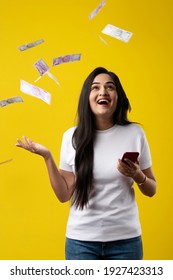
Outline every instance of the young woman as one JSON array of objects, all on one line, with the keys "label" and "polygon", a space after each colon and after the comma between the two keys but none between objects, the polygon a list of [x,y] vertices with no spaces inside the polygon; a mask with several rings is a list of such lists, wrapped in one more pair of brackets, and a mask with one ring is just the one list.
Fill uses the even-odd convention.
[{"label": "young woman", "polygon": [[[117,259],[121,260],[134,259],[142,259],[143,254],[141,234],[141,230],[134,190],[134,181],[138,186],[142,193],[147,196],[152,197],[156,191],[156,182],[152,169],[152,165],[150,151],[144,131],[138,124],[130,122],[127,117],[128,110],[130,110],[130,105],[119,79],[115,73],[111,72],[104,68],[98,67],[91,72],[84,82],[79,99],[78,110],[78,123],[76,127],[72,127],[64,133],[62,142],[60,160],[60,166],[58,170],[51,153],[47,148],[23,136],[23,142],[18,138],[16,146],[20,147],[42,156],[44,158],[48,171],[52,187],[58,199],[62,202],[71,201],[70,213],[67,225],[66,236],[66,259],[71,260],[98,260],[105,259],[109,260]],[[135,163],[127,158],[122,162],[122,157],[125,152],[139,152],[139,157]]]}]

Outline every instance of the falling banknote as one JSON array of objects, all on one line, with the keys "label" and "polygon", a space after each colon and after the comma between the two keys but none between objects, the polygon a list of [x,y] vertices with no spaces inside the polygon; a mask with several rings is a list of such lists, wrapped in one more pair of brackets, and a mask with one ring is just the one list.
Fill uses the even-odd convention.
[{"label": "falling banknote", "polygon": [[45,74],[49,69],[49,67],[45,62],[43,59],[39,59],[34,65],[37,69],[41,76]]},{"label": "falling banknote", "polygon": [[2,162],[0,162],[0,164],[4,164],[9,162],[13,160],[14,159],[9,159],[7,160],[6,160]]},{"label": "falling banknote", "polygon": [[3,100],[0,101],[0,107],[2,107],[6,106],[10,104],[21,102],[23,102],[23,99],[19,96],[15,97],[14,97]]},{"label": "falling banknote", "polygon": [[81,56],[81,54],[70,54],[72,55],[61,56],[53,59],[53,66],[54,66],[65,63],[70,62],[76,61],[80,60]]},{"label": "falling banknote", "polygon": [[107,45],[109,44],[105,41],[107,40],[105,40],[98,34],[97,34],[102,42]]},{"label": "falling banknote", "polygon": [[48,71],[50,69],[48,65],[47,65],[43,59],[39,59],[34,65],[40,74],[40,76],[33,82],[37,82],[42,76],[46,74],[59,85],[60,85],[57,79],[53,74]]},{"label": "falling banknote", "polygon": [[130,39],[133,33],[130,32],[119,28],[110,24],[107,24],[103,30],[102,29],[102,33],[110,36],[120,40],[124,42],[128,42]]},{"label": "falling banknote", "polygon": [[26,50],[39,45],[40,44],[44,42],[44,39],[41,39],[37,40],[33,42],[22,45],[17,48],[21,51],[22,51]]},{"label": "falling banknote", "polygon": [[42,100],[48,104],[50,104],[51,100],[51,95],[46,91],[27,82],[23,80],[21,80],[20,83],[20,89],[22,92],[32,96],[38,98]]},{"label": "falling banknote", "polygon": [[46,72],[47,74],[48,69],[49,71],[49,66],[47,65],[43,59],[39,59],[34,65],[38,71],[40,75],[35,81],[36,83]]},{"label": "falling banknote", "polygon": [[107,1],[103,0],[96,9],[95,9],[90,13],[89,18],[90,20],[94,17],[96,16],[106,3],[106,2]]}]

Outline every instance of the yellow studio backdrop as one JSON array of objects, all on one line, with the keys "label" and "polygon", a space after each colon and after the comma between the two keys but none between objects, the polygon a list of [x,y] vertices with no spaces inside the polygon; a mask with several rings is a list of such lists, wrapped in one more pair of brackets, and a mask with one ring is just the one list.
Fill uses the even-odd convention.
[{"label": "yellow studio backdrop", "polygon": [[[139,192],[136,185],[136,196],[138,204],[143,232],[144,254],[144,259],[173,259],[173,219],[172,208],[173,194],[172,161],[173,155],[172,150],[173,84],[172,80],[173,48],[173,1],[150,0],[146,1],[129,0],[106,0],[106,4],[102,9],[92,20],[88,19],[89,14],[100,4],[100,0],[71,0],[67,1],[53,0],[46,1],[38,0],[8,0],[1,1],[0,16],[0,44],[1,48],[0,57],[0,101],[15,96],[21,96],[25,102],[13,104],[0,108],[0,126],[1,130],[0,145],[0,163],[12,158],[9,162],[0,164],[0,259],[64,259],[64,253],[65,231],[69,208],[69,203],[61,204],[57,199],[51,188],[43,158],[15,147],[16,138],[24,135],[50,148],[58,165],[62,135],[64,131],[75,124],[75,117],[79,95],[84,79],[95,67],[100,66],[106,67],[118,74],[132,106],[130,119],[141,123],[147,135],[152,155],[154,172],[157,179],[158,189],[157,194],[152,198],[146,197]],[[50,66],[50,72],[58,79],[60,87],[45,74],[35,85],[49,92],[52,96],[51,105],[47,104],[41,100],[25,94],[20,91],[20,80],[25,80],[33,85],[39,74],[33,64],[41,58]],[[133,33],[131,39],[126,43],[101,33],[106,24],[111,24]],[[74,53],[82,53],[81,60],[52,67],[52,58]],[[18,50],[18,46],[35,41],[42,38],[45,42],[38,46],[22,52]]]}]

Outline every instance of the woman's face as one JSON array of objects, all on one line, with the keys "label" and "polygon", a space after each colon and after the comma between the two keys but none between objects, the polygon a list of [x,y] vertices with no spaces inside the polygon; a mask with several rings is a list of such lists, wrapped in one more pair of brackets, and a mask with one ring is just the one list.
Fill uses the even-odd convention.
[{"label": "woman's face", "polygon": [[89,97],[89,102],[91,110],[96,118],[100,118],[101,117],[108,120],[112,120],[113,119],[113,115],[116,109],[117,105],[118,97],[116,89],[116,87],[112,78],[107,74],[103,73],[96,76],[91,86],[91,89]]}]

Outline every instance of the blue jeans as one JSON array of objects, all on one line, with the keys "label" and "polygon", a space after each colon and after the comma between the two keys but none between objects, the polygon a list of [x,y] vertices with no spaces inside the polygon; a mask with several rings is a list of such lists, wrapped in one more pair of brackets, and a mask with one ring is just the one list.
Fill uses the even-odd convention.
[{"label": "blue jeans", "polygon": [[66,260],[142,260],[143,256],[142,240],[140,235],[138,237],[122,240],[106,242],[84,241],[77,240],[66,238]]}]

